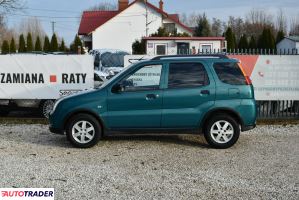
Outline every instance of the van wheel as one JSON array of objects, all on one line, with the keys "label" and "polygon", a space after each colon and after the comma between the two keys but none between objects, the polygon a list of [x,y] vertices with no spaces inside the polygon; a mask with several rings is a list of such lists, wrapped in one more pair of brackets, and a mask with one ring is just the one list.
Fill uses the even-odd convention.
[{"label": "van wheel", "polygon": [[100,124],[93,116],[86,114],[78,114],[70,119],[67,124],[66,132],[68,140],[72,143],[73,146],[81,148],[88,148],[93,146],[96,145],[101,138],[102,133],[102,129]]},{"label": "van wheel", "polygon": [[53,109],[54,105],[54,101],[52,100],[44,100],[46,101],[42,101],[40,105],[40,114],[44,117],[48,119],[50,114]]},{"label": "van wheel", "polygon": [[240,130],[239,125],[234,118],[233,118],[228,115],[226,115],[222,114],[211,118],[208,122],[205,129],[204,134],[206,140],[212,147],[221,149],[225,149],[230,147],[234,145],[237,141],[240,135]]}]

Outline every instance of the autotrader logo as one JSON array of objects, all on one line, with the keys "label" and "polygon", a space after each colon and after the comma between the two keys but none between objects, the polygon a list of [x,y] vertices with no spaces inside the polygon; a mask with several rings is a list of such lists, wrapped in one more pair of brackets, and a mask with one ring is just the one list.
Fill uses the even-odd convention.
[{"label": "autotrader logo", "polygon": [[54,200],[54,188],[0,188],[0,200],[33,200],[37,199],[42,200]]}]

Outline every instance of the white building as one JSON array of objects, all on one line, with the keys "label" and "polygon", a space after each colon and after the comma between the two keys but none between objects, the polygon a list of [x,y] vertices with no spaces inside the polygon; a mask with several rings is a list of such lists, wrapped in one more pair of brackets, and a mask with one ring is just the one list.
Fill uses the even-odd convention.
[{"label": "white building", "polygon": [[199,52],[205,52],[214,53],[221,52],[226,49],[226,42],[224,37],[145,37],[142,39],[146,40],[146,49],[147,55],[164,55],[187,54],[195,54]]},{"label": "white building", "polygon": [[277,47],[278,53],[287,54],[294,54],[299,52],[299,36],[290,36],[286,37],[281,41],[277,44]]},{"label": "white building", "polygon": [[143,37],[149,36],[157,31],[159,27],[164,27],[171,32],[177,29],[177,33],[187,33],[192,36],[193,32],[192,29],[181,23],[177,14],[169,14],[164,11],[163,6],[163,1],[160,0],[159,7],[157,7],[145,0],[135,0],[129,4],[129,0],[118,0],[119,8],[117,11],[86,11],[83,13],[78,33],[84,41],[86,47],[90,49],[120,49],[128,52],[132,52],[132,44],[135,40],[139,40]]}]

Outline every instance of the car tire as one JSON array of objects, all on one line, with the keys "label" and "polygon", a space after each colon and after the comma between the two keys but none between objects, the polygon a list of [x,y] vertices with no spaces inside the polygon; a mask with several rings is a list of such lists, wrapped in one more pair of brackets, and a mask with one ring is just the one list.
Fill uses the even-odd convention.
[{"label": "car tire", "polygon": [[96,145],[101,138],[102,134],[102,128],[100,124],[97,120],[97,119],[92,116],[88,114],[78,114],[73,117],[68,121],[66,131],[67,138],[71,143],[74,146],[80,148],[88,148],[93,146]]},{"label": "car tire", "polygon": [[50,114],[53,109],[54,105],[55,102],[52,100],[45,100],[41,102],[39,108],[41,116],[46,118],[48,119]]},{"label": "car tire", "polygon": [[204,134],[204,136],[209,145],[211,145],[213,148],[224,149],[228,148],[232,146],[237,142],[240,135],[240,127],[236,120],[232,117],[228,115],[222,114],[221,115],[215,116],[210,119],[205,127]]}]

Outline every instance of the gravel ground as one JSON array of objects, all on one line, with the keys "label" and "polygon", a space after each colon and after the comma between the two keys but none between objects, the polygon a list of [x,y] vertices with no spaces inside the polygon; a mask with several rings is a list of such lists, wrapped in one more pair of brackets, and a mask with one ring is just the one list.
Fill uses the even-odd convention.
[{"label": "gravel ground", "polygon": [[54,187],[56,199],[155,199],[271,199],[299,199],[299,125],[281,126],[261,126],[251,131],[242,134],[238,142],[234,147],[224,150],[211,149],[206,145],[202,136],[142,136],[118,137],[108,138],[100,142],[96,147],[89,149],[73,149],[63,136],[51,134],[46,125],[0,125],[0,187]]}]

